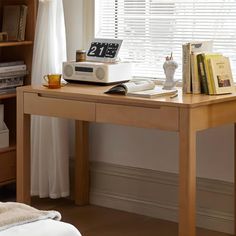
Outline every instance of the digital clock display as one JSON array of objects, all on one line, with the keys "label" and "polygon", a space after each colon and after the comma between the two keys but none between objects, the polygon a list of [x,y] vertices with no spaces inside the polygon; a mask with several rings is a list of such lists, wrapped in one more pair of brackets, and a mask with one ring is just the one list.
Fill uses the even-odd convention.
[{"label": "digital clock display", "polygon": [[101,43],[97,42],[93,42],[92,41],[91,46],[87,54],[88,56],[99,57],[103,57],[101,58],[105,57],[106,52],[108,47],[108,43]]},{"label": "digital clock display", "polygon": [[121,45],[122,44],[122,40],[114,39],[94,39],[91,43],[90,47],[88,51],[87,56],[88,60],[99,61],[103,61],[110,60],[112,61],[116,59]]}]

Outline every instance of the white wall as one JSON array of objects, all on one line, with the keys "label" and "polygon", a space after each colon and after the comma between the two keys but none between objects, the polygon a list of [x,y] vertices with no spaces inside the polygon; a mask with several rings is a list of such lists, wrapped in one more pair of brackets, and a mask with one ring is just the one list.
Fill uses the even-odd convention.
[{"label": "white wall", "polygon": [[[97,124],[92,124],[90,130],[90,148],[91,160],[101,161],[111,163],[163,171],[174,172],[178,172],[178,134],[173,132],[169,132],[136,128],[111,125]],[[233,183],[233,125],[226,126],[199,132],[197,138],[197,176],[228,181]],[[76,49],[82,48],[82,30],[85,26],[82,22],[83,5],[81,0],[64,0],[67,34],[68,58],[74,60]]]}]

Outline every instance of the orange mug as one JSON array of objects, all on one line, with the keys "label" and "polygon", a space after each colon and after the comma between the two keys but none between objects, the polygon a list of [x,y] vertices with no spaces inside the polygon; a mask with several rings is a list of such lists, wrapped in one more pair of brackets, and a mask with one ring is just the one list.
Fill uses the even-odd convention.
[{"label": "orange mug", "polygon": [[59,74],[50,74],[46,75],[43,77],[46,82],[47,82],[48,88],[53,89],[60,88],[61,86],[61,76],[63,75]]}]

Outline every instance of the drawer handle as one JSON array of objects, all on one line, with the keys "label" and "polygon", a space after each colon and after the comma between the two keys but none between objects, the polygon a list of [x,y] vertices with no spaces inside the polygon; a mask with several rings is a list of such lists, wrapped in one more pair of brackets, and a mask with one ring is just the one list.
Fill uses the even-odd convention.
[{"label": "drawer handle", "polygon": [[38,97],[45,98],[51,98],[61,100],[62,99],[69,100],[82,101],[75,98],[70,97],[70,98],[62,96],[51,95],[39,93],[37,93]]}]

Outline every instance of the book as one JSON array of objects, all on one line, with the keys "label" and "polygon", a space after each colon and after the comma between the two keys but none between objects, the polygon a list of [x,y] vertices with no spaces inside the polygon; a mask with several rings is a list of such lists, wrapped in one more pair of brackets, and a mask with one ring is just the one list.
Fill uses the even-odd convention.
[{"label": "book", "polygon": [[162,88],[161,86],[157,86],[154,82],[154,81],[146,79],[144,80],[139,79],[141,80],[132,80],[128,82],[119,84],[114,86],[104,93],[110,94],[114,94],[116,93],[125,95],[130,96],[148,98],[153,98],[161,96],[169,95],[173,95],[177,93],[176,89],[167,90]]},{"label": "book", "polygon": [[7,32],[9,41],[20,41],[24,40],[25,35],[26,23],[27,10],[27,6],[23,5],[7,5],[3,6],[3,11],[2,30],[3,32]]},{"label": "book", "polygon": [[23,77],[29,74],[30,73],[26,70],[22,70],[18,71],[15,71],[3,73],[0,73],[0,81],[1,79],[14,78],[19,77]]},{"label": "book", "polygon": [[209,66],[209,62],[208,62],[210,58],[217,58],[222,56],[222,54],[216,53],[202,53],[202,56],[205,69],[205,73],[208,89],[208,94],[211,95],[215,93],[213,85],[213,81],[210,71]]},{"label": "book", "polygon": [[182,77],[183,83],[183,92],[186,93],[192,93],[193,91],[193,87],[195,84],[195,89],[194,93],[199,93],[199,83],[198,78],[197,78],[193,76],[196,72],[194,72],[194,70],[196,71],[196,64],[194,68],[194,62],[191,62],[191,58],[193,59],[190,54],[194,54],[202,52],[211,52],[213,47],[213,41],[194,41],[182,45],[182,69],[183,79]]},{"label": "book", "polygon": [[18,60],[20,61],[14,61],[4,62],[0,62],[0,67],[5,67],[10,66],[21,65],[25,64],[24,61]]},{"label": "book", "polygon": [[155,86],[153,89],[140,91],[134,92],[129,92],[128,91],[127,96],[137,97],[148,98],[154,98],[162,96],[169,96],[173,95],[178,94],[178,90],[176,89],[172,89],[168,90],[164,89],[160,86]]},{"label": "book", "polygon": [[18,37],[18,33],[20,14],[20,7],[17,5],[7,5],[3,7],[3,13],[2,30],[3,32],[7,32],[9,41],[16,41]]},{"label": "book", "polygon": [[195,94],[200,94],[201,92],[201,84],[199,75],[198,66],[198,62],[197,57],[199,53],[192,52],[191,55],[190,62],[191,60],[191,69],[192,85],[192,93]]},{"label": "book", "polygon": [[0,131],[4,129],[4,104],[0,104]]},{"label": "book", "polygon": [[150,90],[155,88],[155,84],[154,81],[147,79],[135,79],[131,80],[129,82],[121,83],[112,87],[107,91],[104,93],[111,93],[109,94],[116,93],[122,94],[126,95],[129,91],[129,93],[134,92],[142,91],[146,90]]},{"label": "book", "polygon": [[21,5],[20,16],[19,22],[18,37],[18,41],[24,41],[25,39],[26,22],[27,16],[28,7],[25,5]]},{"label": "book", "polygon": [[209,94],[208,87],[207,83],[206,74],[204,63],[203,55],[202,54],[198,54],[197,57],[198,68],[198,72],[200,83],[201,89],[201,93],[208,94]]},{"label": "book", "polygon": [[190,47],[190,43],[187,43],[182,45],[182,81],[183,85],[182,90],[183,88],[183,93],[191,93],[191,77],[190,72],[191,74],[190,65],[190,55],[191,51]]},{"label": "book", "polygon": [[13,78],[1,79],[0,82],[0,89],[1,93],[3,89],[4,90],[15,88],[19,86],[22,86],[24,83],[24,78],[22,77],[15,77]]},{"label": "book", "polygon": [[220,56],[222,57],[217,57],[209,58],[209,62],[210,68],[212,75],[212,79],[215,90],[214,94],[222,94],[231,93],[235,91],[233,80],[232,72],[231,69],[230,62],[228,57]]},{"label": "book", "polygon": [[7,66],[0,67],[0,74],[3,73],[11,72],[20,71],[24,71],[26,70],[26,66],[24,63],[23,65],[19,65]]}]

